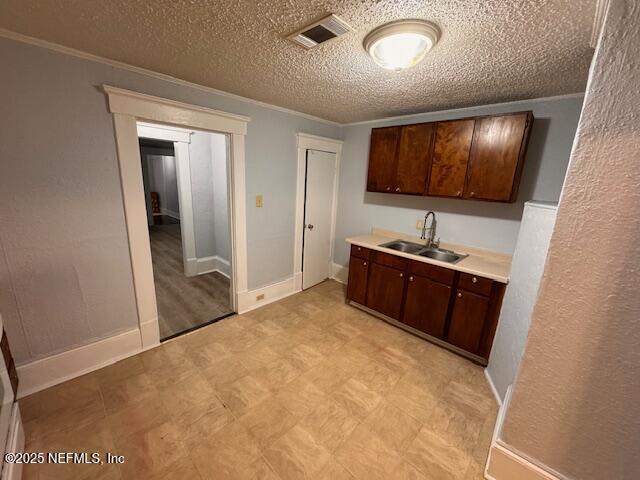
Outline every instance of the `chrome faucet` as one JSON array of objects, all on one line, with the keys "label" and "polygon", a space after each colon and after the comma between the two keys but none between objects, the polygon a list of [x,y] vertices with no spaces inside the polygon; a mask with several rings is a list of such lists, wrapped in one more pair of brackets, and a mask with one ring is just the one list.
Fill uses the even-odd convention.
[{"label": "chrome faucet", "polygon": [[[437,224],[435,214],[433,211],[430,211],[425,214],[422,231],[421,238],[422,240],[426,240],[426,247],[431,248],[433,247],[438,248],[440,243],[439,238],[436,242],[435,238]],[[432,219],[429,229],[427,227],[427,222],[430,215]],[[429,239],[426,238],[426,231],[429,230]]]}]

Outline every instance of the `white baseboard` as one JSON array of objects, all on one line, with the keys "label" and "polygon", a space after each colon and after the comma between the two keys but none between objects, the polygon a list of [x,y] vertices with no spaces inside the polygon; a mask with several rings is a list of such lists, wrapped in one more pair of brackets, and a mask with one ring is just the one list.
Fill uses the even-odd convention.
[{"label": "white baseboard", "polygon": [[569,480],[567,477],[563,476],[549,468],[533,461],[501,440],[502,434],[502,429],[510,401],[511,393],[511,386],[509,386],[503,402],[499,410],[487,461],[485,469],[484,476],[487,480]]},{"label": "white baseboard", "polygon": [[180,216],[179,212],[177,212],[163,208],[161,208],[160,211],[161,211],[161,215],[165,215],[175,219],[178,220],[180,220]]},{"label": "white baseboard", "polygon": [[228,278],[230,278],[231,267],[229,261],[219,256],[208,256],[210,257],[196,258],[196,269],[197,275],[208,273],[216,271]]},{"label": "white baseboard", "polygon": [[[285,280],[271,285],[248,291],[239,292],[238,299],[238,313],[242,314],[286,297],[300,291],[295,284],[295,278],[293,276]],[[261,295],[265,296],[258,301],[257,297]]]},{"label": "white baseboard", "polygon": [[503,402],[498,391],[497,390],[489,372],[487,368],[484,369],[484,374],[490,388],[499,407],[500,406],[501,406]]},{"label": "white baseboard", "polygon": [[333,263],[332,266],[332,276],[331,278],[341,283],[346,284],[348,280],[348,267]]},{"label": "white baseboard", "polygon": [[98,369],[142,351],[141,336],[141,331],[136,328],[126,332],[86,345],[17,367],[19,380],[18,399],[36,392]]}]

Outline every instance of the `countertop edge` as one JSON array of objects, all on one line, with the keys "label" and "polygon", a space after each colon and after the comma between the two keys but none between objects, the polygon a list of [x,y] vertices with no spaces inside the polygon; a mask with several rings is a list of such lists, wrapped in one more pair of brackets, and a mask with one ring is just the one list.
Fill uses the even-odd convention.
[{"label": "countertop edge", "polygon": [[443,262],[428,258],[397,251],[366,242],[356,241],[353,237],[349,237],[344,240],[350,244],[355,245],[401,257],[416,261],[433,265],[465,273],[481,276],[508,285],[509,279],[508,275],[507,277],[479,271],[478,269],[466,268],[458,264],[454,264]]}]

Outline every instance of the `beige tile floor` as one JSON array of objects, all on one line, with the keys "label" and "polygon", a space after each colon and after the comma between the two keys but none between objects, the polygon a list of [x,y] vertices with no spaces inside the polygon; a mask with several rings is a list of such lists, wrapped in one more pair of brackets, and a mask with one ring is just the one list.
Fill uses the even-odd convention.
[{"label": "beige tile floor", "polygon": [[231,317],[100,370],[20,400],[29,451],[65,451],[108,452],[127,457],[123,465],[29,465],[25,470],[24,479],[322,479],[481,479],[497,409],[480,367],[344,304],[343,287],[335,282],[326,282],[310,290],[240,316]]}]

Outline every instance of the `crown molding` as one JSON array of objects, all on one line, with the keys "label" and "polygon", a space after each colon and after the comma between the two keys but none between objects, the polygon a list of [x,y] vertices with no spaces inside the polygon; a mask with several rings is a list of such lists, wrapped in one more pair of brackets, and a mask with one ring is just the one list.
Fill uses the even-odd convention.
[{"label": "crown molding", "polygon": [[213,88],[183,80],[175,77],[107,58],[92,54],[51,42],[22,34],[4,28],[0,28],[0,38],[5,38],[27,44],[36,46],[61,53],[110,66],[123,69],[135,73],[170,82],[178,85],[187,87],[233,99],[272,110],[324,123],[331,126],[342,127],[340,123],[305,113],[234,94]]},{"label": "crown molding", "polygon": [[584,92],[574,93],[554,96],[534,98],[511,101],[477,105],[452,109],[425,111],[417,113],[411,114],[392,116],[382,118],[346,123],[340,126],[345,127],[362,125],[379,123],[391,121],[413,119],[427,115],[457,113],[465,113],[475,109],[483,109],[490,107],[516,106],[530,104],[533,102],[539,102],[556,101],[565,99],[580,98],[584,97]]}]

